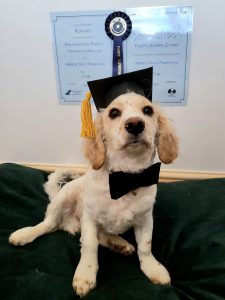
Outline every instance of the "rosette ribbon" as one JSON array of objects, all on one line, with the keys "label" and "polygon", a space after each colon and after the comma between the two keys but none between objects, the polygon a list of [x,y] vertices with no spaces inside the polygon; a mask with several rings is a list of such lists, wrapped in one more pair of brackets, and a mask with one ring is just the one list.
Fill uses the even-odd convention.
[{"label": "rosette ribbon", "polygon": [[107,34],[113,41],[113,65],[112,70],[113,70],[112,74],[113,76],[120,75],[124,73],[123,52],[123,47],[122,42],[129,37],[130,34],[132,29],[132,23],[128,15],[123,12],[119,11],[115,12],[114,12],[108,16],[105,22],[105,30]]}]

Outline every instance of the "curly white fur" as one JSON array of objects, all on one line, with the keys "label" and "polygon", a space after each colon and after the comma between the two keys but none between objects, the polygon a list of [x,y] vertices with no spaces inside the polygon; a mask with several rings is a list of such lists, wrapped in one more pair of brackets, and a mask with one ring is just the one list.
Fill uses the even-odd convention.
[{"label": "curly white fur", "polygon": [[[131,192],[115,201],[110,198],[108,178],[111,171],[118,171],[139,172],[153,164],[157,148],[159,157],[164,163],[171,163],[178,155],[178,141],[171,121],[165,117],[157,106],[151,103],[145,98],[134,93],[127,93],[119,97],[97,116],[96,123],[97,137],[86,141],[84,151],[93,168],[80,178],[75,172],[60,170],[50,175],[48,181],[45,185],[45,189],[49,195],[51,201],[47,208],[45,219],[38,225],[21,229],[13,233],[9,239],[10,243],[17,245],[23,245],[46,233],[61,229],[65,230],[73,234],[81,230],[81,258],[76,270],[73,280],[73,287],[77,295],[83,296],[96,286],[96,278],[98,267],[97,253],[99,244],[103,245],[125,254],[131,254],[135,248],[118,235],[133,226],[137,243],[141,270],[153,283],[167,284],[171,281],[168,271],[153,256],[151,250],[151,239],[153,227],[152,212],[157,189],[156,185],[137,189],[135,194]],[[132,118],[137,118],[144,123],[144,130],[135,137],[126,130],[125,123]],[[69,175],[72,180],[61,188],[59,182],[63,177]],[[116,108],[120,114],[115,118],[110,118],[110,111]],[[145,114],[143,108],[149,105],[153,111],[152,115]]]}]

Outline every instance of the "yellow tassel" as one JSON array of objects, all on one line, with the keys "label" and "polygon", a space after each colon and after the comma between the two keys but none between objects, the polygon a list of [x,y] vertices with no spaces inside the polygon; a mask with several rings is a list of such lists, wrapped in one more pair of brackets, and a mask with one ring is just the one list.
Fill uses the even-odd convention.
[{"label": "yellow tassel", "polygon": [[81,120],[82,124],[81,137],[89,138],[93,138],[96,136],[96,132],[93,121],[92,116],[91,103],[90,105],[91,93],[89,92],[87,93],[86,94],[86,98],[82,101],[81,112]]}]

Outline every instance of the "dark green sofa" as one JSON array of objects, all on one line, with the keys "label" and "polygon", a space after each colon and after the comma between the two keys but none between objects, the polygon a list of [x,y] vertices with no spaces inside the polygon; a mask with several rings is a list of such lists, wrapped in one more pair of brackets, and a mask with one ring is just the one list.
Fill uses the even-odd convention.
[{"label": "dark green sofa", "polygon": [[[153,252],[158,260],[162,262],[168,269],[172,278],[172,286],[161,286],[150,283],[140,270],[137,255],[126,257],[122,256],[102,247],[99,248],[99,259],[98,286],[84,299],[113,300],[127,299],[172,300],[178,299],[213,300],[225,300],[225,179],[213,179],[211,180],[191,181],[159,184],[156,204],[154,210]],[[73,275],[80,256],[79,235],[74,237],[65,232],[59,231],[39,238],[32,243],[23,247],[14,247],[8,243],[9,234],[19,228],[36,224],[43,219],[48,200],[42,185],[46,181],[48,173],[14,164],[1,164],[0,169],[0,300],[7,300],[71,300],[76,298],[71,285]],[[133,232],[130,231],[124,236],[135,245]]]}]

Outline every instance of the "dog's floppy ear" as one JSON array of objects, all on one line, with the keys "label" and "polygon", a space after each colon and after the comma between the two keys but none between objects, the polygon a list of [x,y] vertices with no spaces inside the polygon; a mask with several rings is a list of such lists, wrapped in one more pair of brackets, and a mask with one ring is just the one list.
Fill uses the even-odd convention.
[{"label": "dog's floppy ear", "polygon": [[161,113],[160,114],[158,120],[158,128],[156,141],[158,153],[160,159],[163,163],[167,164],[171,163],[177,158],[179,149],[178,144],[178,138],[175,129],[171,120],[166,117]]},{"label": "dog's floppy ear", "polygon": [[102,130],[102,118],[101,113],[99,113],[94,123],[95,125],[96,133],[96,137],[94,138],[86,138],[84,143],[83,150],[84,154],[91,164],[93,169],[97,170],[101,168],[103,166],[105,159],[105,148],[102,135],[103,135]]}]

